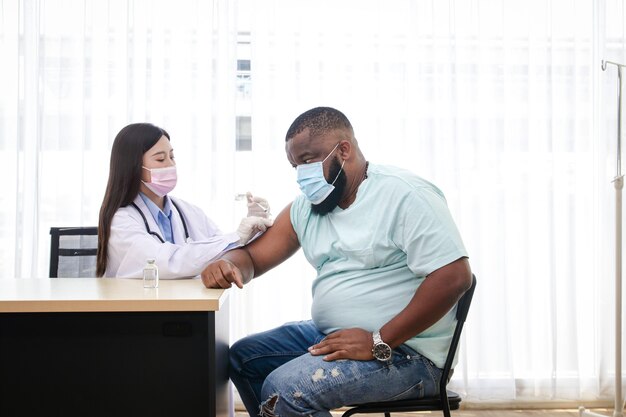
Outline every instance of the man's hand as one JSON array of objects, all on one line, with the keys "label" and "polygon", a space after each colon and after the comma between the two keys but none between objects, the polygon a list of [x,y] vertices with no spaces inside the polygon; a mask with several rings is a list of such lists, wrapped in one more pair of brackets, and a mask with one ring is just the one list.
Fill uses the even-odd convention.
[{"label": "man's hand", "polygon": [[225,289],[231,287],[233,283],[239,288],[243,288],[243,279],[241,271],[234,264],[229,261],[224,259],[221,259],[211,263],[202,271],[201,276],[204,285],[208,288],[221,288]]},{"label": "man's hand", "polygon": [[373,344],[372,333],[359,328],[351,328],[337,331],[328,335],[319,343],[310,347],[309,352],[313,355],[327,355],[322,358],[326,361],[331,361],[339,359],[368,360],[373,360],[372,350]]}]

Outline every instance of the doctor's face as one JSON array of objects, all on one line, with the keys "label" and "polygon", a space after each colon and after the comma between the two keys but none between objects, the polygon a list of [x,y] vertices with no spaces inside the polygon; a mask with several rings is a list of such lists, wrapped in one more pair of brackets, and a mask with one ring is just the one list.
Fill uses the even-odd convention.
[{"label": "doctor's face", "polygon": [[[166,136],[162,136],[154,146],[144,153],[142,160],[142,166],[149,169],[170,167],[176,165],[174,158],[174,154],[172,146]],[[150,171],[144,169],[142,172],[142,181],[151,182]]]}]

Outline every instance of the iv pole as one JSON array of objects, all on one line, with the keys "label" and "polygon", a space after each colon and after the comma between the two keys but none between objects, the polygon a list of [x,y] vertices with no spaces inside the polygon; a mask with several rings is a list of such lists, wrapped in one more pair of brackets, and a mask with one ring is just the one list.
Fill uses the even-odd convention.
[{"label": "iv pole", "polygon": [[[615,282],[615,397],[613,417],[622,417],[624,407],[622,387],[622,200],[623,178],[621,171],[621,152],[622,86],[622,71],[626,66],[618,63],[602,60],[602,70],[605,71],[608,64],[616,66],[618,71],[618,111],[617,148],[616,175],[613,181],[615,190],[615,211]],[[603,415],[586,410],[582,405],[579,409],[579,417],[588,416],[593,416],[604,417]]]}]

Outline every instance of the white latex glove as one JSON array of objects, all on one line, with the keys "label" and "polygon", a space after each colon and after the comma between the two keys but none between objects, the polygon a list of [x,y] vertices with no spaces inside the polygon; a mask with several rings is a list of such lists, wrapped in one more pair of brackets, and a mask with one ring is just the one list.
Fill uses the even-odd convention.
[{"label": "white latex glove", "polygon": [[273,221],[272,219],[255,216],[247,217],[242,219],[236,233],[240,236],[240,244],[245,245],[258,234],[266,231],[268,227],[273,226]]},{"label": "white latex glove", "polygon": [[246,195],[248,211],[247,216],[249,217],[253,216],[265,218],[269,218],[271,216],[269,203],[266,199],[257,196],[253,196],[251,192],[247,192]]}]

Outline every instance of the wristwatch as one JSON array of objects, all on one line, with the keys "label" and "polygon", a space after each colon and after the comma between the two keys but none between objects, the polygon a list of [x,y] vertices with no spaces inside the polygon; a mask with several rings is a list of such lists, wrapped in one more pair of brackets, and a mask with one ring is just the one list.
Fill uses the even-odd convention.
[{"label": "wristwatch", "polygon": [[392,350],[388,344],[384,343],[380,335],[380,331],[377,331],[372,334],[374,344],[372,349],[372,353],[375,359],[382,361],[387,361],[391,358],[392,354]]}]

